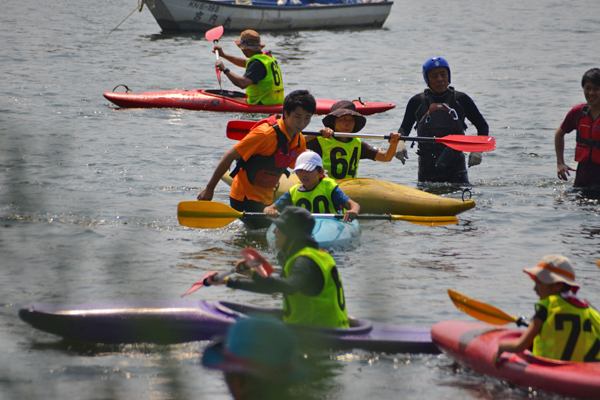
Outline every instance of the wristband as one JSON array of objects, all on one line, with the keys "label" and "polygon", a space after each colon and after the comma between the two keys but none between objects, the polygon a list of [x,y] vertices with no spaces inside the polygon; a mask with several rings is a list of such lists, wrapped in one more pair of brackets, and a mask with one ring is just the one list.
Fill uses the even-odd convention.
[{"label": "wristband", "polygon": [[227,68],[226,69],[222,71],[226,74],[227,74],[227,73],[231,71],[229,70],[231,69]]}]

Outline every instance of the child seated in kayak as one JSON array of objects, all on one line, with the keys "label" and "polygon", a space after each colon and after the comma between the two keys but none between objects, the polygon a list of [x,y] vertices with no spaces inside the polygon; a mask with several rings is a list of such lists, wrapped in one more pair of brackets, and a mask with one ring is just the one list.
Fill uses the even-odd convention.
[{"label": "child seated in kayak", "polygon": [[[307,148],[316,152],[323,158],[324,167],[332,178],[336,179],[357,178],[359,159],[370,159],[375,161],[388,162],[394,157],[400,136],[400,133],[390,133],[390,148],[386,151],[378,150],[357,138],[345,137],[336,137],[330,138],[326,137],[306,136]],[[345,100],[334,103],[330,112],[322,121],[326,128],[331,128],[334,132],[347,133],[357,133],[366,125],[366,118],[356,111],[355,103]]]},{"label": "child seated in kayak", "polygon": [[575,295],[580,286],[575,282],[575,272],[569,259],[559,255],[550,255],[543,258],[535,267],[523,270],[535,281],[535,290],[541,301],[535,305],[536,313],[531,323],[527,329],[519,338],[500,342],[497,351],[493,357],[493,363],[498,364],[500,355],[504,352],[521,352],[533,345],[532,351],[534,355],[558,360],[584,362],[600,361],[600,314],[585,302],[578,299]]},{"label": "child seated in kayak", "polygon": [[281,277],[263,277],[252,268],[246,269],[244,259],[236,262],[236,271],[250,277],[250,279],[240,279],[230,276],[220,279],[217,272],[207,278],[204,286],[224,284],[231,288],[266,294],[280,293],[284,294],[283,303],[283,321],[288,323],[337,328],[348,328],[349,324],[342,281],[334,260],[330,254],[319,249],[311,234],[316,222],[311,213],[301,207],[287,207],[277,219],[272,219],[275,226],[275,245],[279,252],[279,261],[282,266]]},{"label": "child seated in kayak", "polygon": [[265,213],[270,216],[275,216],[286,207],[291,205],[303,207],[313,213],[335,213],[344,208],[346,209],[344,216],[344,222],[352,222],[356,217],[360,210],[360,205],[344,194],[333,179],[324,176],[324,171],[322,159],[317,153],[310,151],[306,151],[299,155],[296,161],[295,171],[301,183],[294,186],[287,192],[282,195],[276,202],[264,209]]}]

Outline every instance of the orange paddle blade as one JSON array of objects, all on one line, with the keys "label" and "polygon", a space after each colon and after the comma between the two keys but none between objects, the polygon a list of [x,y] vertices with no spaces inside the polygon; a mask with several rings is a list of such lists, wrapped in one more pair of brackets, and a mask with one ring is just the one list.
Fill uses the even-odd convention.
[{"label": "orange paddle blade", "polygon": [[493,324],[502,325],[512,322],[516,322],[520,319],[518,318],[507,314],[495,307],[471,298],[451,289],[448,289],[449,296],[458,309],[482,321]]}]

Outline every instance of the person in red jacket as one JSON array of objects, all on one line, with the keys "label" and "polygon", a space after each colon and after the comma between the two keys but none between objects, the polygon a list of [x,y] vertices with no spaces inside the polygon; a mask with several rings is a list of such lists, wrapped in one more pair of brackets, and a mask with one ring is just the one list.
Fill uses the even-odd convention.
[{"label": "person in red jacket", "polygon": [[[555,133],[555,148],[557,160],[557,174],[559,179],[567,181],[571,171],[576,171],[574,187],[587,188],[600,188],[600,71],[599,67],[586,71],[581,81],[586,102],[573,107],[569,112],[560,126]],[[576,140],[575,159],[578,163],[577,170],[566,164],[564,158],[564,136],[573,130],[577,131]]]}]

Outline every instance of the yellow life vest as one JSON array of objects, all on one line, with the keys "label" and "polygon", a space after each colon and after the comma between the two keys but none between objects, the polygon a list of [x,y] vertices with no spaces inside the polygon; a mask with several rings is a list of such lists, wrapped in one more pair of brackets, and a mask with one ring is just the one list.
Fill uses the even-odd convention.
[{"label": "yellow life vest", "polygon": [[328,178],[323,178],[319,184],[311,191],[300,191],[301,184],[298,184],[292,187],[289,191],[291,197],[292,205],[305,208],[312,213],[337,213],[334,207],[331,197],[333,190],[338,186],[335,180]]},{"label": "yellow life vest", "polygon": [[265,105],[282,104],[284,100],[284,88],[280,70],[276,59],[269,53],[260,53],[262,54],[257,54],[248,59],[246,66],[253,60],[259,60],[265,67],[267,72],[266,77],[259,81],[258,83],[249,85],[246,89],[247,99],[248,104],[260,104]]},{"label": "yellow life vest", "polygon": [[576,361],[581,362],[600,361],[600,316],[597,311],[588,306],[582,307],[575,306],[558,295],[552,295],[536,304],[536,310],[540,305],[547,309],[547,319],[543,324],[540,333],[534,338],[533,349],[533,355],[565,361]]},{"label": "yellow life vest", "polygon": [[284,295],[284,321],[289,323],[338,328],[349,328],[349,323],[346,308],[343,285],[333,258],[327,252],[309,247],[305,247],[291,257],[284,266],[285,278],[290,275],[293,261],[300,256],[306,256],[313,260],[320,268],[324,277],[324,287],[319,295],[312,297],[307,296],[299,291],[292,295]]},{"label": "yellow life vest", "polygon": [[356,178],[357,174],[358,166],[361,155],[361,140],[358,138],[353,138],[350,142],[346,143],[335,139],[326,139],[318,136],[318,140],[322,150],[322,157],[324,169],[328,171],[328,175],[336,179]]}]

